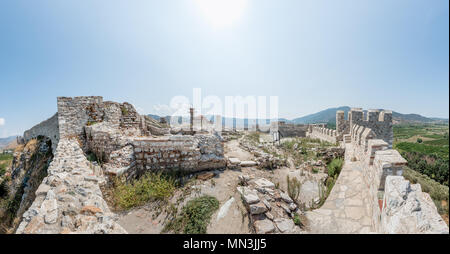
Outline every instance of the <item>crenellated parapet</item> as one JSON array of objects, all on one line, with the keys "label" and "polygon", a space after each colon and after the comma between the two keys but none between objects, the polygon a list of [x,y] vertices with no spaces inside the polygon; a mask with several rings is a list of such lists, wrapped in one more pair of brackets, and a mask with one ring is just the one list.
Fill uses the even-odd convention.
[{"label": "crenellated parapet", "polygon": [[332,143],[335,143],[340,140],[338,140],[338,134],[336,130],[333,130],[328,128],[316,126],[311,125],[308,133],[307,134],[308,137],[318,139]]},{"label": "crenellated parapet", "polygon": [[[344,123],[348,123],[349,127],[348,132],[352,132],[355,126],[360,126],[371,129],[377,138],[381,139],[387,142],[392,149],[393,136],[392,123],[392,111],[385,110],[381,111],[376,109],[368,109],[364,116],[364,111],[360,108],[352,108],[348,114],[348,120],[345,120]],[[339,125],[343,125],[340,122]],[[343,135],[348,134],[347,132]]]}]

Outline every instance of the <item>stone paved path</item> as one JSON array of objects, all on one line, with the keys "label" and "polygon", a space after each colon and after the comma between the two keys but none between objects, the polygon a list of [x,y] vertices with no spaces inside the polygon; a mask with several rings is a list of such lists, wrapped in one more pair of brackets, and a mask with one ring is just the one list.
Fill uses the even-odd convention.
[{"label": "stone paved path", "polygon": [[358,162],[353,162],[346,160],[343,168],[329,196],[321,208],[313,211],[307,212],[307,217],[309,221],[309,229],[310,233],[335,233],[339,234],[350,233],[369,233],[375,231],[372,224],[372,211],[369,205],[368,187],[364,183],[361,167]]}]

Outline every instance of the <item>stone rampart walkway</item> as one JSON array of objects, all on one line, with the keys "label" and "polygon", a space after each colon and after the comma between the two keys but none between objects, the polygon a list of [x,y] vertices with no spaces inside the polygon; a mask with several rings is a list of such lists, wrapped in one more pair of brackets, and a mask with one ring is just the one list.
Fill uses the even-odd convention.
[{"label": "stone rampart walkway", "polygon": [[310,233],[330,234],[365,233],[375,232],[372,222],[372,208],[369,201],[368,188],[365,184],[363,179],[362,168],[359,162],[353,162],[346,160],[337,181],[325,203],[321,208],[313,211],[307,212],[307,217],[309,221],[309,229]]},{"label": "stone rampart walkway", "polygon": [[116,217],[109,209],[103,198],[98,182],[102,181],[102,175],[96,175],[93,168],[84,155],[76,140],[61,139],[56,150],[55,156],[48,169],[48,175],[36,191],[36,197],[32,205],[23,215],[23,219],[16,232],[16,233],[35,234],[81,233],[82,234],[127,233],[124,229],[115,222]]}]

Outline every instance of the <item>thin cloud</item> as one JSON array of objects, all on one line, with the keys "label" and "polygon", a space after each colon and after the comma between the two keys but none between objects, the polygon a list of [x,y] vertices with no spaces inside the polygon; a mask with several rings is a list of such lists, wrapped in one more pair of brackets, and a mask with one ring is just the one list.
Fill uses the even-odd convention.
[{"label": "thin cloud", "polygon": [[0,126],[6,125],[5,124],[5,119],[4,118],[0,118]]}]

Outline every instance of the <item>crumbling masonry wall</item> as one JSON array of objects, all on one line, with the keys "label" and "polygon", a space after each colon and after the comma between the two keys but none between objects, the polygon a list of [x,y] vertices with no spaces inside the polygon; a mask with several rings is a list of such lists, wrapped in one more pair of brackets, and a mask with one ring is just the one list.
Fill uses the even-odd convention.
[{"label": "crumbling masonry wall", "polygon": [[60,136],[59,132],[58,115],[57,113],[50,118],[42,122],[28,130],[24,132],[23,139],[23,141],[25,144],[32,139],[42,136],[48,137],[52,142],[52,147],[54,152],[59,141]]},{"label": "crumbling masonry wall", "polygon": [[194,172],[209,169],[218,169],[226,167],[226,161],[223,155],[223,144],[219,138],[211,135],[198,135],[192,136],[169,136],[156,139],[140,138],[133,141],[134,153],[136,160],[136,165],[137,169],[136,174],[141,174],[150,171],[171,171]]},{"label": "crumbling masonry wall", "polygon": [[274,141],[277,141],[284,137],[284,138],[289,137],[307,137],[309,132],[311,132],[311,128],[314,127],[319,127],[323,128],[327,125],[325,124],[290,124],[283,122],[271,122],[270,129],[270,133],[273,138]]},{"label": "crumbling masonry wall", "polygon": [[57,234],[61,233],[65,234],[76,233],[86,234],[103,233],[127,233],[124,229],[115,222],[117,218],[109,209],[108,205],[104,200],[99,185],[103,180],[101,169],[94,166],[87,161],[82,150],[75,139],[70,139],[62,138],[59,143],[53,160],[48,169],[48,174],[35,192],[36,197],[32,204],[24,214],[21,222],[15,234]]}]

